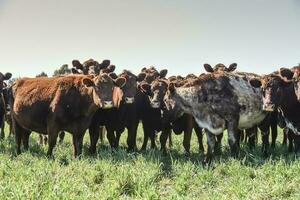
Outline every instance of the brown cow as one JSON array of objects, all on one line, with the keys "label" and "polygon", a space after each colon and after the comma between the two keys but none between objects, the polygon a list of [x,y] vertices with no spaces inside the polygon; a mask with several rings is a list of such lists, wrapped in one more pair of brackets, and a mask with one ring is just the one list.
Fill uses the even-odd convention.
[{"label": "brown cow", "polygon": [[114,107],[112,90],[116,86],[122,87],[126,81],[124,78],[118,78],[115,82],[108,74],[103,74],[95,77],[91,76],[77,75],[48,78],[44,77],[38,78],[25,78],[17,80],[12,89],[12,100],[11,104],[12,112],[12,119],[17,145],[17,153],[21,153],[21,142],[23,142],[24,149],[27,150],[29,145],[28,144],[29,136],[32,131],[48,135],[48,150],[47,155],[52,157],[52,152],[56,142],[59,131],[67,131],[73,134],[73,139],[74,153],[75,157],[81,154],[82,148],[83,137],[86,130],[89,126],[94,113],[100,108],[108,109]]}]

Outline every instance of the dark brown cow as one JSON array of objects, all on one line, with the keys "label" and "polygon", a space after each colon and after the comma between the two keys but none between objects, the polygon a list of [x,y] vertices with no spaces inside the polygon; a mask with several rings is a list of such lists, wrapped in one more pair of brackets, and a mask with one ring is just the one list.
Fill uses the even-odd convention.
[{"label": "dark brown cow", "polygon": [[204,163],[210,163],[214,151],[215,143],[215,135],[220,135],[226,128],[228,131],[228,141],[233,155],[236,155],[238,151],[237,135],[239,129],[246,129],[262,122],[266,115],[262,108],[262,98],[260,90],[256,89],[253,89],[249,82],[249,79],[260,76],[247,73],[232,73],[224,72],[222,73],[215,73],[202,75],[196,79],[187,83],[180,87],[175,87],[174,83],[169,83],[169,98],[178,103],[182,110],[185,112],[193,115],[198,125],[206,129],[208,144],[208,151]]},{"label": "dark brown cow", "polygon": [[[146,75],[145,73],[141,73],[137,76],[131,73],[130,71],[125,70],[117,77],[126,79],[126,83],[123,87],[115,89],[114,93],[119,96],[120,101],[118,103],[119,107],[108,110],[99,109],[93,118],[90,128],[89,127],[90,136],[93,137],[95,142],[98,140],[99,127],[104,125],[107,131],[107,137],[111,146],[111,147],[115,148],[119,146],[119,140],[121,135],[127,127],[128,133],[127,142],[128,150],[134,150],[136,147],[136,137],[138,124],[139,120],[137,117],[137,112],[136,101],[135,97],[137,92],[137,83],[143,80]],[[93,153],[96,149],[96,144],[98,143],[93,143],[92,148]]]},{"label": "dark brown cow", "polygon": [[150,90],[145,90],[140,86],[146,83],[151,84],[153,81],[159,78],[161,79],[166,77],[168,70],[164,69],[159,72],[153,67],[148,68],[150,69],[142,69],[142,72],[146,73],[146,76],[144,80],[140,84],[138,87],[139,89],[136,96],[137,112],[138,119],[142,120],[144,135],[144,139],[143,144],[141,150],[145,150],[146,149],[149,138],[150,138],[151,142],[151,148],[156,148],[155,140],[156,134],[156,132],[158,132],[162,130],[162,122],[161,107],[156,106],[156,107],[152,105],[148,96],[148,91]]},{"label": "dark brown cow", "polygon": [[[89,59],[82,64],[77,60],[73,60],[72,63],[73,66],[72,71],[73,74],[79,74],[90,75],[92,74],[99,75],[101,70],[108,68],[108,67],[110,64],[110,60],[103,60],[102,63],[99,64],[98,62],[92,59]],[[109,73],[115,70],[110,70],[112,71],[105,71],[105,73]]]},{"label": "dark brown cow", "polygon": [[52,157],[52,152],[56,142],[59,131],[67,131],[73,134],[74,153],[75,157],[81,154],[82,148],[83,137],[86,130],[89,126],[95,112],[100,108],[110,109],[114,106],[112,90],[116,86],[122,87],[126,81],[124,78],[118,78],[115,82],[106,73],[95,77],[91,76],[77,75],[48,78],[44,77],[38,78],[25,78],[17,80],[12,89],[12,100],[11,104],[12,112],[12,119],[17,146],[17,153],[21,153],[21,142],[23,142],[24,149],[27,150],[29,146],[28,145],[29,136],[32,131],[48,135],[48,150],[47,155]]},{"label": "dark brown cow", "polygon": [[11,73],[7,73],[3,75],[0,71],[0,128],[1,130],[0,135],[0,139],[3,139],[5,136],[4,130],[5,128],[5,120],[6,108],[6,104],[3,93],[3,88],[4,88],[6,84],[4,82],[5,80],[9,80],[10,79],[12,75]]},{"label": "dark brown cow", "polygon": [[295,93],[294,86],[295,83],[286,79],[291,79],[292,74],[290,74],[290,70],[285,68],[281,68],[279,72],[275,72],[268,75],[266,75],[259,79],[252,79],[250,82],[252,86],[257,88],[261,88],[263,95],[263,106],[264,110],[269,112],[274,110],[278,108],[284,119],[286,126],[289,130],[290,133],[293,133],[293,139],[295,146],[295,152],[297,152],[300,146],[299,141],[300,143],[300,115],[299,117],[300,109],[300,104]]},{"label": "dark brown cow", "polygon": [[[146,93],[149,94],[150,104],[153,108],[162,108],[162,132],[160,138],[161,150],[165,152],[166,150],[166,142],[172,131],[176,134],[180,134],[184,132],[183,146],[184,146],[186,152],[190,154],[190,144],[192,132],[193,128],[195,130],[198,140],[199,146],[199,150],[203,152],[202,133],[202,128],[199,127],[195,121],[192,115],[184,113],[177,104],[171,105],[170,101],[165,101],[165,97],[167,90],[169,81],[175,82],[179,80],[185,80],[178,77],[170,77],[168,80],[164,79],[157,79],[153,81],[151,85],[147,83],[142,84],[141,86]],[[190,74],[185,79],[191,79],[197,76]],[[165,103],[168,102],[169,104]]]}]

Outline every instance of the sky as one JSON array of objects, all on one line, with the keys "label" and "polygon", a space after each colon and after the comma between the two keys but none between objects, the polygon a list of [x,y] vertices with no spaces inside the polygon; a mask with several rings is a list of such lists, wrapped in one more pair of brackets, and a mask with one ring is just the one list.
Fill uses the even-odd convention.
[{"label": "sky", "polygon": [[300,0],[160,0],[106,0],[13,0],[0,0],[0,72],[12,72],[14,77],[34,76],[43,71],[50,75],[63,64],[70,64],[73,59],[84,61],[90,58],[100,61],[108,58],[117,68],[117,73],[123,69],[128,69],[135,73],[139,72],[142,67],[155,66],[159,69],[167,68],[170,75],[185,75],[189,73],[199,74],[204,72],[203,63],[214,64],[221,63],[228,65],[236,61],[239,71],[247,71],[262,74],[270,73],[282,67],[291,67],[300,63]]}]

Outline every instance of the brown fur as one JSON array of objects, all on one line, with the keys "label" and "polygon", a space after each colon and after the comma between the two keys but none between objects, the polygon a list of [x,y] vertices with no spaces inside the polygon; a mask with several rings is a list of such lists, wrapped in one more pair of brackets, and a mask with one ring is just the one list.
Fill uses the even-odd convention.
[{"label": "brown fur", "polygon": [[48,142],[49,144],[48,155],[52,156],[52,151],[56,143],[56,139],[59,131],[67,131],[73,134],[74,154],[76,156],[80,155],[82,150],[82,140],[86,129],[87,129],[94,114],[100,106],[105,106],[107,101],[112,102],[113,96],[112,92],[115,84],[113,80],[105,75],[94,77],[81,75],[63,76],[52,78],[41,77],[39,78],[26,78],[17,80],[12,88],[13,100],[11,103],[12,113],[12,120],[16,136],[17,146],[17,152],[21,153],[20,146],[22,140],[24,148],[28,150],[28,139],[31,131],[35,131],[44,134],[48,134],[49,138]]}]

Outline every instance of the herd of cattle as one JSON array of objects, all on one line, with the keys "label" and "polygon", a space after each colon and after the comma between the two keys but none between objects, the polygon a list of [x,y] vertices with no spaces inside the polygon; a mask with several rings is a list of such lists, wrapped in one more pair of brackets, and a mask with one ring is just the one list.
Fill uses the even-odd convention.
[{"label": "herd of cattle", "polygon": [[48,150],[47,155],[51,157],[58,137],[63,140],[64,130],[72,134],[75,158],[82,153],[83,137],[88,128],[90,136],[90,152],[95,154],[97,143],[105,127],[107,134],[107,138],[112,148],[118,148],[120,136],[126,128],[128,132],[127,140],[128,150],[136,150],[137,125],[141,122],[143,126],[144,138],[142,147],[144,151],[150,138],[152,148],[156,147],[156,134],[161,131],[160,140],[161,150],[166,151],[167,139],[171,145],[171,133],[179,134],[184,133],[183,145],[187,153],[190,151],[190,143],[192,132],[194,129],[199,143],[199,150],[203,150],[202,137],[205,131],[207,139],[207,150],[204,163],[209,163],[213,157],[214,151],[220,148],[224,130],[228,131],[228,142],[233,156],[238,154],[241,140],[246,140],[250,148],[254,148],[257,140],[257,133],[259,128],[262,136],[262,151],[264,155],[268,154],[270,129],[272,133],[271,147],[275,147],[278,125],[284,129],[284,143],[289,142],[289,151],[298,151],[300,143],[300,65],[292,68],[283,68],[268,75],[261,76],[253,73],[236,72],[237,63],[233,63],[228,67],[220,63],[213,67],[208,64],[204,64],[204,68],[208,72],[200,75],[189,74],[185,77],[179,76],[173,76],[166,78],[168,70],[164,69],[159,71],[152,67],[142,69],[138,76],[125,69],[119,76],[114,73],[115,66],[110,64],[110,60],[104,60],[100,63],[90,58],[82,64],[77,60],[72,61],[72,74],[53,77],[21,78],[9,85],[5,81],[11,78],[12,73],[0,74],[0,112],[1,138],[4,138],[4,124],[5,118],[10,126],[10,132],[15,135],[17,152],[21,154],[21,143],[26,151],[29,147],[29,137],[32,131],[48,137]]}]

